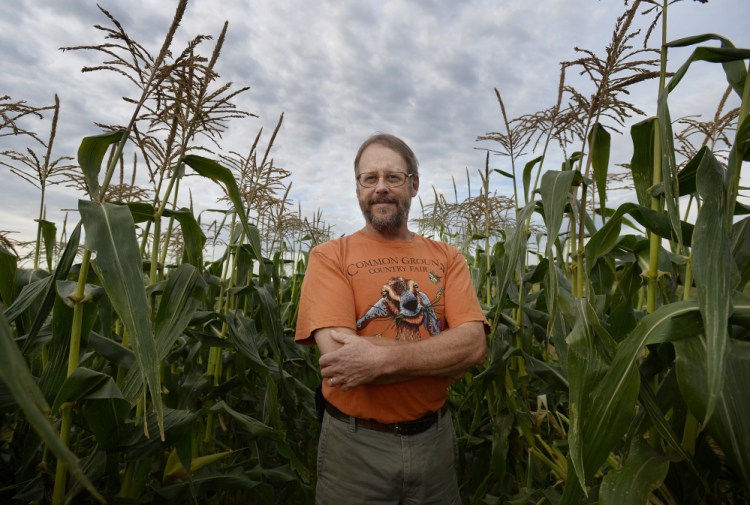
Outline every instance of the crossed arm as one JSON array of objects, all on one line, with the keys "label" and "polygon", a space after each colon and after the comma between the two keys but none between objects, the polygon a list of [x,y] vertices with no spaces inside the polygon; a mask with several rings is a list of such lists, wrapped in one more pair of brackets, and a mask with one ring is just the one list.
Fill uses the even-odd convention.
[{"label": "crossed arm", "polygon": [[317,329],[313,335],[322,355],[319,362],[322,376],[329,384],[348,390],[363,384],[383,384],[397,382],[420,376],[459,376],[472,366],[484,362],[486,347],[483,322],[476,321],[464,323],[427,339],[416,342],[403,343],[388,339],[358,335],[350,328],[337,327]]}]

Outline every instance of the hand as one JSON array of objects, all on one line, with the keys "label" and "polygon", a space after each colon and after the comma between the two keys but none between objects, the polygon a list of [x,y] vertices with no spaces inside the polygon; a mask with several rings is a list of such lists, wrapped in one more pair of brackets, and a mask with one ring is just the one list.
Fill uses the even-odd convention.
[{"label": "hand", "polygon": [[325,353],[319,360],[321,373],[329,386],[339,386],[344,390],[349,390],[361,385],[374,382],[384,372],[385,354],[384,347],[375,345],[358,336],[333,330],[330,337],[337,343],[341,345],[338,349]]}]

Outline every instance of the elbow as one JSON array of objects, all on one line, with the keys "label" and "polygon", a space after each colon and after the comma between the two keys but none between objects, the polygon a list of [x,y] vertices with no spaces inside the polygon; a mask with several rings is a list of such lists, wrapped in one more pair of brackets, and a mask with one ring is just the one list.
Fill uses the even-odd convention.
[{"label": "elbow", "polygon": [[487,347],[483,332],[477,339],[477,343],[474,348],[471,358],[471,366],[484,364],[486,357],[486,351]]},{"label": "elbow", "polygon": [[475,359],[473,364],[476,365],[481,365],[485,362],[486,358],[486,344],[485,346],[483,342],[480,348],[479,346],[479,348],[475,354]]}]

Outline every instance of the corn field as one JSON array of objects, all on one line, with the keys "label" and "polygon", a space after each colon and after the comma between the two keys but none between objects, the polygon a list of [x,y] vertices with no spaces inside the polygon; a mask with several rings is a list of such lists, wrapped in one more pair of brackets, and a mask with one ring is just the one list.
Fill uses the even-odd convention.
[{"label": "corn field", "polygon": [[[494,91],[502,121],[497,130],[477,137],[488,153],[478,190],[464,199],[436,196],[413,221],[422,234],[455,244],[466,256],[480,301],[492,326],[486,361],[453,385],[448,397],[459,440],[458,472],[464,504],[659,504],[750,503],[750,347],[750,212],[741,183],[742,161],[750,161],[750,52],[713,33],[670,41],[667,26],[670,2],[627,1],[603,53],[579,49],[579,59],[561,63],[559,92],[549,109],[509,118],[501,91]],[[260,132],[245,154],[221,150],[221,133],[252,113],[238,109],[234,100],[247,89],[222,83],[216,69],[228,25],[214,38],[198,34],[182,49],[172,45],[187,3],[182,1],[157,53],[129,37],[124,26],[101,6],[103,42],[64,49],[88,54],[92,62],[84,71],[110,73],[133,84],[132,116],[83,138],[75,158],[53,154],[60,103],[35,108],[17,97],[0,97],[0,137],[26,138],[37,150],[13,151],[0,146],[0,165],[40,190],[36,242],[20,245],[0,230],[0,500],[4,503],[275,503],[313,503],[318,432],[313,390],[320,384],[317,350],[295,345],[293,336],[308,251],[332,235],[320,212],[311,219],[289,209],[289,171],[274,165],[271,153],[283,116],[265,147]],[[711,63],[728,84],[712,119],[670,118],[669,102],[696,62]],[[45,189],[61,182],[79,191],[76,216],[61,229],[44,218]],[[197,215],[180,183],[187,173],[221,188],[223,196],[212,211]],[[629,87],[647,81],[653,85],[657,114],[648,118],[627,100]],[[630,133],[633,155],[624,172],[610,167],[611,135]],[[667,71],[667,53],[678,46],[693,49],[690,58]],[[28,116],[50,120],[46,135],[23,127]],[[643,14],[653,21],[646,35],[633,28],[634,16]],[[606,207],[615,191],[629,195],[617,208]],[[151,187],[137,186],[135,170],[147,172]],[[513,195],[498,195],[499,180],[512,182]],[[573,73],[587,76],[587,87],[568,82]],[[490,167],[498,156],[506,169]]]}]

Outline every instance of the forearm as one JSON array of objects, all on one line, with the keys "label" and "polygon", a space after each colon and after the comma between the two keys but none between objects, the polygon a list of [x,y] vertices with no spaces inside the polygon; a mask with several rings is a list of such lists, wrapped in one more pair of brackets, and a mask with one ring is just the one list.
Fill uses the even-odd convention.
[{"label": "forearm", "polygon": [[395,376],[409,378],[423,376],[456,376],[464,372],[469,368],[484,361],[486,347],[483,326],[481,322],[470,322],[454,328],[445,330],[439,334],[424,340],[394,347],[386,348],[387,357],[386,364],[382,375],[386,377]]},{"label": "forearm", "polygon": [[341,384],[347,389],[363,384],[383,384],[396,382],[422,376],[439,376],[456,377],[470,367],[483,361],[486,347],[483,324],[479,322],[469,322],[419,342],[405,343],[374,337],[361,337],[349,329],[323,329],[314,334],[323,354],[320,359],[321,372],[324,378],[334,378],[333,384]]}]

